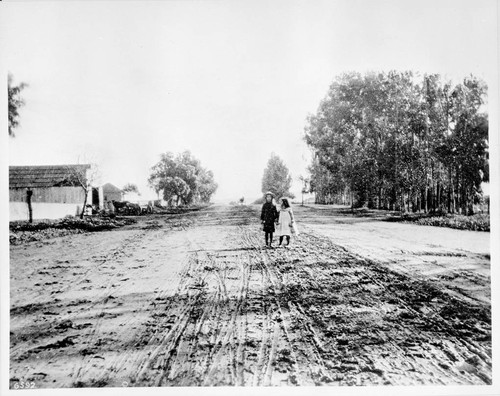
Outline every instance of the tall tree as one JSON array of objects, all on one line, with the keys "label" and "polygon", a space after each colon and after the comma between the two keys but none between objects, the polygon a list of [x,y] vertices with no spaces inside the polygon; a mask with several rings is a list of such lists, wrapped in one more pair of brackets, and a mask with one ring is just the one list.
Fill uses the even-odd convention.
[{"label": "tall tree", "polygon": [[206,203],[210,202],[212,196],[216,191],[218,187],[217,183],[215,182],[213,172],[209,170],[202,169],[198,176],[198,189],[199,197],[201,202]]},{"label": "tall tree", "polygon": [[263,174],[262,183],[262,192],[271,191],[279,197],[287,196],[286,197],[294,198],[294,195],[290,191],[292,180],[289,170],[281,158],[274,153],[272,153]]},{"label": "tall tree", "polygon": [[208,203],[217,189],[212,172],[202,167],[200,161],[193,156],[188,150],[176,156],[170,152],[161,155],[160,161],[153,167],[148,182],[158,194],[161,192],[164,199],[170,202],[174,199],[177,205],[182,203],[187,205],[200,202]]},{"label": "tall tree", "polygon": [[18,127],[19,123],[19,111],[21,107],[25,105],[25,102],[21,95],[21,91],[28,86],[27,84],[22,82],[15,86],[13,80],[13,76],[10,72],[8,75],[8,119],[9,123],[8,126],[8,130],[9,136],[14,137],[15,135],[14,130]]}]

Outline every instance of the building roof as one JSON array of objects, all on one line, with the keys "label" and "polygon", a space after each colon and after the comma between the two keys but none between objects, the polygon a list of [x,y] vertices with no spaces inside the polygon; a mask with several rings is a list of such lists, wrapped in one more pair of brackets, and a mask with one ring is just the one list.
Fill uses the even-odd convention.
[{"label": "building roof", "polygon": [[108,193],[114,193],[114,192],[118,193],[122,193],[122,190],[117,187],[114,185],[110,183],[107,183],[102,186],[103,191],[105,191]]},{"label": "building roof", "polygon": [[77,165],[61,165],[39,166],[9,166],[9,188],[39,188],[46,187],[69,186],[79,186],[79,174],[83,177],[82,181],[86,181],[86,170],[90,169],[90,164],[81,164]]}]

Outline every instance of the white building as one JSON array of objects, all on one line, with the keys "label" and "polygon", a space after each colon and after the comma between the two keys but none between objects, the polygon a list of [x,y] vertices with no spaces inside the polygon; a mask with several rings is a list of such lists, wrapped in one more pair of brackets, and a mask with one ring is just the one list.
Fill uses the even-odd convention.
[{"label": "white building", "polygon": [[[53,219],[62,218],[67,215],[81,215],[85,198],[85,190],[82,185],[87,185],[89,164],[77,165],[37,166],[9,166],[9,203],[10,221],[29,219],[29,214],[27,201],[28,191],[31,191],[32,211],[33,219]],[[88,188],[87,204],[92,204],[92,188]]]}]

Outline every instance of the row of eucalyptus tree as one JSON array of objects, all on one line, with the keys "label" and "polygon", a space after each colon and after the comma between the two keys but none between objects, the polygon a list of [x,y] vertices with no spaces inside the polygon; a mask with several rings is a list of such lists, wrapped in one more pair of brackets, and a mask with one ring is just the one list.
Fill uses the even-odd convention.
[{"label": "row of eucalyptus tree", "polygon": [[340,203],[384,209],[412,211],[434,211],[469,214],[473,212],[473,205],[482,200],[481,182],[488,181],[488,119],[485,111],[487,87],[480,79],[471,76],[456,84],[444,80],[438,75],[418,75],[411,72],[389,72],[385,73],[348,73],[338,77],[331,85],[316,114],[309,117],[305,130],[305,140],[314,153],[314,160],[310,167],[311,177],[311,191],[315,191],[317,203]]}]

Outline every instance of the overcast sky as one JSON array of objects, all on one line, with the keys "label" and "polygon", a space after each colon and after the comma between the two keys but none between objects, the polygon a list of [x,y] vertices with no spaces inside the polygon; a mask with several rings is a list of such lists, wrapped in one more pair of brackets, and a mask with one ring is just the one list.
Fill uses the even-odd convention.
[{"label": "overcast sky", "polygon": [[17,81],[27,82],[30,86],[23,92],[26,102],[15,138],[9,140],[9,165],[61,164],[93,161],[99,165],[103,183],[110,182],[121,188],[126,182],[136,183],[145,197],[153,195],[146,187],[149,171],[162,152],[190,150],[208,168],[212,170],[219,185],[217,199],[257,198],[260,194],[262,172],[273,150],[285,161],[295,179],[294,192],[301,191],[297,178],[304,173],[309,160],[309,152],[302,139],[307,114],[315,112],[335,76],[345,71],[408,70],[443,73],[455,79],[473,73],[490,83],[496,74],[496,1],[351,1],[205,1],[26,2],[2,5],[0,34],[3,38],[2,59]]}]

